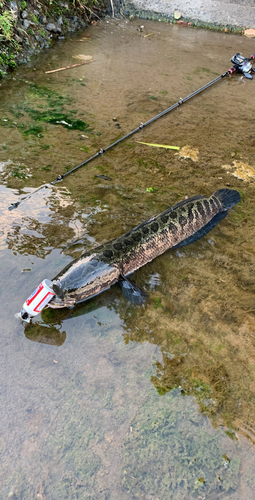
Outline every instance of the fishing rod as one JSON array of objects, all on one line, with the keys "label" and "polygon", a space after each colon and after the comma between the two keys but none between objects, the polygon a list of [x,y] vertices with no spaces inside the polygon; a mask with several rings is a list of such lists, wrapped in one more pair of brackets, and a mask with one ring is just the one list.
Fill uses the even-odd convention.
[{"label": "fishing rod", "polygon": [[34,194],[44,187],[47,188],[61,181],[66,177],[88,163],[97,158],[126,139],[130,137],[158,119],[175,109],[221,80],[227,76],[237,72],[241,73],[248,79],[253,79],[252,73],[255,73],[255,70],[250,62],[255,60],[255,52],[250,58],[246,58],[239,53],[236,53],[231,59],[233,66],[227,71],[210,82],[189,95],[183,99],[181,98],[173,105],[144,123],[141,122],[140,125],[133,130],[104,149],[102,148],[95,154],[66,173],[58,175],[56,179],[47,184],[42,185],[32,193],[24,197],[19,201],[11,204],[7,209],[11,210],[18,207],[22,201],[30,198]]}]

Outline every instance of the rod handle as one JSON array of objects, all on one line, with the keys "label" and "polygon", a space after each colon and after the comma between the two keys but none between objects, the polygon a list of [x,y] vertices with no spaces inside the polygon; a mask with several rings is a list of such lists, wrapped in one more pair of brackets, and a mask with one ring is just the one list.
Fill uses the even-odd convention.
[{"label": "rod handle", "polygon": [[237,71],[237,68],[235,66],[231,66],[233,67],[229,68],[228,73],[232,74]]}]

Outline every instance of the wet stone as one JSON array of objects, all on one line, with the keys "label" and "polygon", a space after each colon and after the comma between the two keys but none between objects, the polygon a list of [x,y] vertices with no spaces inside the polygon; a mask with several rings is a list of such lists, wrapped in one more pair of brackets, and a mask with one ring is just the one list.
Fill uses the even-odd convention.
[{"label": "wet stone", "polygon": [[28,17],[28,13],[25,9],[21,14],[22,19],[26,19]]},{"label": "wet stone", "polygon": [[47,18],[45,16],[41,16],[39,20],[41,24],[46,24],[47,22]]},{"label": "wet stone", "polygon": [[10,6],[11,10],[15,12],[15,14],[18,10],[18,6],[16,1],[15,0],[10,2]]},{"label": "wet stone", "polygon": [[51,32],[57,32],[57,26],[56,28],[55,24],[51,23],[48,23],[46,26],[46,30],[50,31]]},{"label": "wet stone", "polygon": [[22,38],[20,36],[16,35],[15,34],[15,38],[16,42],[21,43],[22,43]]},{"label": "wet stone", "polygon": [[23,22],[23,26],[26,30],[30,25],[30,21],[26,19],[25,18]]},{"label": "wet stone", "polygon": [[[24,35],[24,32],[21,28],[17,27],[16,30],[19,34],[19,35],[22,39]],[[27,36],[26,33],[25,35]]]}]

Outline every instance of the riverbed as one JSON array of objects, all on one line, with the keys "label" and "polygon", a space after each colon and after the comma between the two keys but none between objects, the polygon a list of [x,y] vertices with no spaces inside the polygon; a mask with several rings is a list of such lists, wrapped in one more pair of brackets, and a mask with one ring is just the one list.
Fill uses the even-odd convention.
[{"label": "riverbed", "polygon": [[[228,77],[53,186],[49,183],[146,121],[223,73],[233,64],[229,61],[237,51],[248,57],[255,51],[253,41],[240,36],[148,21],[107,19],[63,40],[1,82],[0,123],[1,210],[0,249],[2,322],[0,348],[1,397],[0,402],[1,427],[0,432],[1,467],[0,478],[2,497],[26,500],[101,499],[108,500],[253,499],[255,492],[255,317],[254,294],[255,276],[254,225],[255,188],[254,81],[246,79],[240,74]],[[55,311],[46,309],[27,326],[14,317],[28,296],[44,278],[51,279],[74,258],[87,250],[123,234],[141,222],[186,198],[199,194],[209,195],[224,187],[238,189],[242,200],[208,235],[190,246],[167,252],[133,274],[131,279],[149,295],[148,301],[141,307],[127,302],[117,285],[100,295],[71,309]],[[46,72],[85,61],[84,56],[91,56],[84,65],[53,73]],[[145,145],[140,142],[180,147],[178,151]],[[33,195],[10,212],[8,207],[29,194]]]}]

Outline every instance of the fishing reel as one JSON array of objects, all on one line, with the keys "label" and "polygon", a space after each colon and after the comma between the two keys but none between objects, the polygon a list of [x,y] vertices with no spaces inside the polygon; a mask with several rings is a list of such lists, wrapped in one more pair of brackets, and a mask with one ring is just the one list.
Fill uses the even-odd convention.
[{"label": "fishing reel", "polygon": [[255,56],[253,55],[249,58],[247,58],[243,57],[240,53],[236,53],[231,59],[231,61],[234,65],[235,71],[237,71],[243,74],[246,78],[250,79],[254,78],[253,77],[251,73],[255,73],[255,68],[254,70],[250,61],[255,59]]}]

